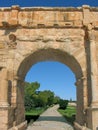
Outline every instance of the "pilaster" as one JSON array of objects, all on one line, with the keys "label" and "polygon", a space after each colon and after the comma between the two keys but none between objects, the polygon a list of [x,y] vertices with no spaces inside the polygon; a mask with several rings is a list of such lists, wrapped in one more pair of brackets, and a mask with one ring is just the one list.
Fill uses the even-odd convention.
[{"label": "pilaster", "polygon": [[91,103],[88,107],[86,111],[87,117],[86,115],[87,121],[87,125],[90,129],[95,130],[97,130],[98,126],[98,73],[97,58],[97,52],[96,47],[97,49],[96,44],[96,42],[95,33],[93,29],[93,26],[92,28],[88,26],[87,29],[89,45],[90,54],[89,52],[90,58],[89,57],[90,61],[90,70],[89,70],[90,72],[89,77],[90,75],[91,83],[90,81],[91,85]]},{"label": "pilaster", "polygon": [[8,99],[8,72],[6,68],[4,68],[1,70],[0,77],[1,78],[0,85],[0,107],[8,107],[9,106]]},{"label": "pilaster", "polygon": [[77,100],[78,98],[77,103],[77,109],[76,122],[83,126],[86,126],[87,125],[86,116],[86,112],[85,112],[87,108],[88,104],[88,99],[87,84],[87,77],[85,76],[80,77],[82,78],[77,79],[76,83],[75,84],[77,87]]},{"label": "pilaster", "polygon": [[95,39],[94,30],[89,30],[88,33],[89,42],[90,46],[90,67],[91,71],[90,69],[91,73],[90,77],[91,75],[91,82],[92,96],[91,107],[98,107],[98,72],[97,59],[97,55],[96,44]]}]

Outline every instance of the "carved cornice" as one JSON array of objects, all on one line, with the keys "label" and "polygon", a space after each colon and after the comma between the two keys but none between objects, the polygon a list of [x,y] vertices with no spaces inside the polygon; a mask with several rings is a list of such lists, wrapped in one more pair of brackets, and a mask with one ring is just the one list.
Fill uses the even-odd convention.
[{"label": "carved cornice", "polygon": [[[37,7],[33,8],[31,7],[21,8],[18,6],[13,6],[10,8],[0,8],[0,27],[8,28],[11,27],[17,27],[19,26],[31,28],[41,28],[52,27],[56,28],[63,27],[82,27],[83,25],[82,20],[83,22],[84,21],[84,25],[85,23],[85,17],[84,20],[83,19],[83,15],[86,13],[83,14],[84,10],[86,9],[90,9],[90,7],[88,6],[79,7],[75,8],[74,7],[62,8],[44,8],[42,7],[36,8]],[[47,13],[47,18],[46,16]],[[7,16],[6,14],[7,12]]]},{"label": "carved cornice", "polygon": [[0,28],[14,28],[18,27],[29,28],[35,28],[33,29],[40,28],[81,28],[85,26],[91,25],[95,28],[98,28],[98,8],[94,7],[91,7],[87,5],[82,5],[84,6],[75,8],[73,7],[69,7],[61,8],[63,7],[58,8],[56,7],[52,8],[36,7],[27,7],[21,8],[17,5],[16,5],[9,8],[0,8]]}]

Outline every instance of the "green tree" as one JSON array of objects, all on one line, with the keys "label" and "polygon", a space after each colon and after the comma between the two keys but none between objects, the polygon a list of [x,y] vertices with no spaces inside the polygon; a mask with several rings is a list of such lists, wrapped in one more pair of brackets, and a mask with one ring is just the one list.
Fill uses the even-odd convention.
[{"label": "green tree", "polygon": [[55,96],[54,99],[53,103],[55,104],[59,104],[60,98],[61,97]]},{"label": "green tree", "polygon": [[32,99],[29,95],[27,96],[26,94],[25,99],[25,107],[26,111],[28,111],[35,107],[35,103],[33,99],[33,97]]},{"label": "green tree", "polygon": [[40,86],[41,85],[37,82],[33,82],[31,83],[26,83],[25,86],[25,95],[27,95],[31,96],[35,94],[36,92],[36,90],[38,90]]},{"label": "green tree", "polygon": [[28,111],[35,107],[36,107],[36,100],[38,96],[37,97],[36,91],[40,86],[41,85],[37,82],[32,82],[34,83],[26,83],[25,86],[25,107],[26,111]]},{"label": "green tree", "polygon": [[39,93],[39,98],[41,101],[44,107],[45,106],[49,106],[53,104],[54,97],[54,93],[49,90],[46,90]]}]

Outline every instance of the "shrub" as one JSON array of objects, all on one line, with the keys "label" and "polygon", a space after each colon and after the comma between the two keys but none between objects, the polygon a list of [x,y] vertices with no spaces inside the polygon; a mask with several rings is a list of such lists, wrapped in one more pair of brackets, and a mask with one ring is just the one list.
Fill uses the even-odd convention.
[{"label": "shrub", "polygon": [[68,105],[68,100],[66,100],[60,99],[59,104],[59,108],[62,109],[66,109]]},{"label": "shrub", "polygon": [[25,110],[28,111],[35,107],[35,104],[33,99],[29,96],[25,96]]}]

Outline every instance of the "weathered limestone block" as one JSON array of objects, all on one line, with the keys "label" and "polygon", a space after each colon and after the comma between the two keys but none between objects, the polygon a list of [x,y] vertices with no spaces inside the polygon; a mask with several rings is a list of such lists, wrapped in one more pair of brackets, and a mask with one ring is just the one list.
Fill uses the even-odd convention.
[{"label": "weathered limestone block", "polygon": [[18,25],[18,10],[12,10],[10,14],[10,18],[8,22],[10,25],[14,26]]},{"label": "weathered limestone block", "polygon": [[5,47],[4,43],[2,42],[0,42],[0,49],[4,49]]},{"label": "weathered limestone block", "polygon": [[0,122],[1,126],[0,124],[0,130],[8,130],[8,109],[6,108],[0,107]]},{"label": "weathered limestone block", "polygon": [[[58,61],[65,64],[65,65],[69,66],[74,73],[77,80],[77,101],[76,130],[88,130],[89,127],[92,130],[97,130],[98,114],[98,94],[97,90],[98,86],[98,76],[97,72],[98,64],[98,56],[97,52],[98,48],[98,8],[91,7],[87,6],[76,8],[70,7],[72,8],[19,8],[18,6],[14,6],[10,8],[0,8],[0,80],[0,130],[25,130],[27,124],[25,121],[24,110],[25,112],[24,106],[24,102],[23,95],[24,97],[23,88],[23,81],[27,73],[31,66],[38,62],[43,61],[49,60]],[[6,74],[8,69],[9,75]]]}]

